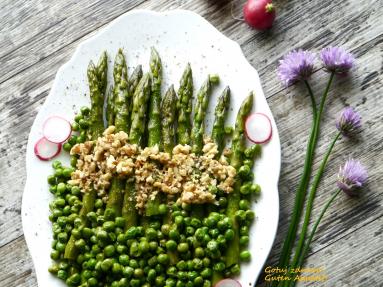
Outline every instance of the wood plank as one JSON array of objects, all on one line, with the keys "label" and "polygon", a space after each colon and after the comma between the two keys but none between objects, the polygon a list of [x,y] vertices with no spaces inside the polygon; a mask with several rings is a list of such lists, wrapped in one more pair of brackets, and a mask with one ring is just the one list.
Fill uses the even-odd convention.
[{"label": "wood plank", "polygon": [[32,262],[32,260],[27,249],[26,243],[23,236],[21,236],[10,243],[4,246],[0,250],[0,267],[1,265],[0,280],[1,286],[6,287],[33,287],[37,286],[37,284]]},{"label": "wood plank", "polygon": [[[352,50],[358,57],[358,67],[351,81],[344,80],[334,91],[334,98],[329,101],[330,108],[326,114],[328,121],[323,127],[322,139],[318,149],[318,159],[323,154],[333,126],[331,122],[340,108],[345,105],[357,105],[362,112],[366,126],[360,141],[355,144],[338,145],[336,152],[343,155],[332,162],[323,184],[326,188],[317,197],[314,215],[318,214],[319,208],[326,199],[336,178],[330,171],[335,172],[339,164],[351,154],[370,164],[370,176],[369,193],[359,201],[342,201],[338,211],[332,213],[324,222],[325,229],[320,229],[312,252],[332,248],[346,233],[362,241],[369,229],[363,225],[381,216],[381,194],[378,182],[382,149],[379,136],[382,132],[382,104],[379,98],[382,93],[382,71],[381,54],[383,39],[378,23],[382,13],[382,1],[279,1],[279,16],[275,26],[271,32],[260,33],[250,30],[245,24],[230,19],[230,1],[201,1],[147,1],[138,7],[159,10],[186,8],[200,13],[228,36],[240,43],[247,58],[257,68],[263,82],[264,90],[277,121],[282,141],[283,162],[280,186],[281,204],[281,220],[277,240],[270,258],[271,265],[277,258],[281,240],[286,231],[288,215],[292,205],[294,190],[301,169],[310,113],[308,102],[300,98],[304,91],[297,88],[283,89],[276,77],[275,70],[277,61],[283,54],[295,47],[313,48],[318,49],[329,44],[340,44]],[[24,166],[24,157],[27,134],[38,109],[47,95],[56,71],[70,56],[79,42],[93,34],[95,29],[107,23],[121,12],[128,10],[133,1],[113,1],[115,6],[99,1],[82,1],[80,6],[72,1],[58,1],[48,7],[41,0],[29,1],[1,1],[0,12],[0,62],[1,66],[0,81],[0,123],[2,127],[0,134],[0,210],[2,216],[0,220],[0,252],[13,255],[8,246],[17,242],[19,248],[25,251],[18,256],[25,265],[31,267],[23,241],[8,243],[21,235],[20,204],[25,175]],[[33,277],[27,274],[31,281],[21,282],[24,268],[5,280],[7,286],[36,286]],[[355,256],[344,257],[345,264],[363,263],[357,251]],[[317,87],[323,89],[324,75],[317,72],[315,79],[323,83]],[[342,270],[334,263],[334,274]],[[364,266],[359,273],[368,272],[368,267]],[[379,277],[371,273],[371,282]],[[312,20],[309,15],[316,15]],[[93,17],[88,11],[94,12]]]},{"label": "wood plank", "polygon": [[[335,287],[375,286],[381,286],[382,281],[380,275],[383,270],[382,260],[383,246],[381,243],[383,239],[383,217],[379,217],[366,225],[356,232],[346,235],[342,237],[327,248],[321,249],[309,256],[306,263],[305,267],[314,268],[323,268],[323,271],[319,274],[327,276],[327,280],[323,282],[301,282],[296,286],[312,286]],[[339,208],[343,206],[338,206],[339,200],[334,205],[334,209]],[[263,287],[268,286],[264,283],[259,283],[259,287]],[[313,244],[314,249],[317,244],[315,240]],[[327,214],[325,218],[331,217],[331,214]],[[303,276],[309,276],[309,273],[304,273]],[[260,281],[265,278],[260,278]]]}]

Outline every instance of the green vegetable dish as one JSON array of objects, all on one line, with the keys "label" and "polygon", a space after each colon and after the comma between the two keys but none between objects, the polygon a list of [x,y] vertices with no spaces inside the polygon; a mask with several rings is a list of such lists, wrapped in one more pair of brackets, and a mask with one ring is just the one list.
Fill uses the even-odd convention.
[{"label": "green vegetable dish", "polygon": [[[224,126],[230,103],[230,88],[225,87],[216,103],[214,121],[211,135],[205,132],[205,119],[211,93],[219,81],[218,75],[209,75],[194,96],[192,69],[188,63],[181,77],[178,91],[171,85],[162,96],[161,92],[163,68],[159,54],[152,47],[148,73],[138,65],[129,76],[124,52],[120,49],[115,58],[113,69],[113,83],[107,83],[107,54],[103,53],[97,65],[90,62],[87,72],[91,106],[82,108],[72,123],[72,134],[62,148],[71,155],[70,167],[66,167],[59,161],[52,162],[54,173],[47,178],[54,199],[50,205],[53,236],[51,258],[53,262],[49,271],[70,286],[108,286],[112,287],[137,286],[212,286],[223,278],[239,276],[241,262],[251,261],[251,255],[247,248],[249,241],[249,231],[255,216],[251,208],[252,202],[260,192],[260,187],[254,181],[252,170],[254,160],[260,153],[260,145],[246,146],[244,131],[245,120],[253,105],[253,92],[244,100],[238,112],[234,129]],[[225,147],[226,140],[231,140],[231,147]]]}]

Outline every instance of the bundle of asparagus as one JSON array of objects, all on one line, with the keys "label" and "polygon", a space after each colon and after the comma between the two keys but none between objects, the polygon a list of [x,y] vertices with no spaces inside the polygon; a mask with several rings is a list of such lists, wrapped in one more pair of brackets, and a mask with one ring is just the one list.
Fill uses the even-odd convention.
[{"label": "bundle of asparagus", "polygon": [[[68,286],[211,286],[224,277],[236,276],[240,273],[239,261],[250,261],[250,253],[245,249],[249,241],[249,229],[255,213],[251,210],[251,196],[259,192],[259,186],[253,184],[252,166],[255,155],[259,153],[259,146],[245,147],[244,122],[252,107],[254,94],[250,93],[239,109],[232,138],[231,153],[228,159],[237,172],[232,192],[228,194],[214,186],[209,186],[216,197],[215,203],[195,204],[179,204],[175,195],[159,192],[147,202],[143,215],[138,213],[136,207],[136,187],[134,177],[124,177],[114,176],[111,180],[106,203],[100,198],[96,186],[81,194],[79,187],[68,184],[71,173],[77,165],[76,156],[72,157],[71,163],[74,168],[64,168],[60,162],[54,161],[55,174],[48,181],[56,198],[51,205],[52,212],[50,218],[53,223],[53,250],[51,256],[56,261],[49,270],[59,278],[65,280]],[[143,74],[141,65],[137,66],[130,77],[123,51],[119,50],[115,58],[113,70],[114,86],[107,90],[107,54],[103,53],[98,64],[89,63],[88,78],[91,102],[90,110],[86,109],[76,120],[88,118],[89,122],[81,131],[82,137],[73,136],[68,141],[69,148],[88,139],[97,140],[108,126],[115,126],[116,132],[122,131],[128,135],[128,142],[142,148],[156,146],[161,150],[171,155],[176,145],[189,145],[196,156],[201,155],[204,145],[206,113],[213,88],[219,81],[218,75],[209,75],[197,93],[193,119],[193,81],[191,68],[188,63],[181,79],[177,94],[172,84],[161,97],[162,75],[162,64],[158,52],[152,47],[149,65],[150,72]],[[230,90],[227,86],[218,99],[212,131],[209,137],[218,149],[217,158],[221,157],[225,144],[225,119],[228,112],[230,100]]]}]

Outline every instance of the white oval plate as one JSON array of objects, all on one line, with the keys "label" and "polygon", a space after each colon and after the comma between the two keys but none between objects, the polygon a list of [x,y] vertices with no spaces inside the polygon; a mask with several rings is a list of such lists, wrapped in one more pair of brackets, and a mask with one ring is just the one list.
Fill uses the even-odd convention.
[{"label": "white oval plate", "polygon": [[[243,286],[254,286],[273,243],[277,227],[279,211],[278,191],[277,187],[280,168],[280,143],[276,125],[262,90],[257,72],[246,60],[238,44],[223,35],[204,19],[193,12],[180,10],[159,13],[142,10],[137,10],[125,14],[112,22],[94,36],[80,44],[71,59],[59,69],[50,93],[35,119],[29,135],[26,158],[27,179],[23,196],[22,208],[23,230],[34,264],[39,286],[64,286],[65,284],[49,274],[47,270],[51,263],[50,256],[52,237],[48,203],[53,199],[48,189],[46,178],[52,172],[51,163],[38,160],[33,151],[34,144],[42,135],[41,129],[44,120],[51,115],[60,115],[72,120],[75,112],[82,106],[89,104],[86,70],[90,60],[96,61],[103,50],[107,51],[110,59],[114,58],[118,48],[123,47],[130,70],[139,63],[143,65],[144,70],[148,70],[150,46],[156,46],[164,65],[164,89],[172,83],[178,88],[179,79],[187,62],[191,63],[195,85],[197,89],[208,73],[218,73],[221,79],[219,87],[214,91],[208,114],[208,130],[209,130],[216,99],[225,85],[230,85],[232,96],[231,104],[232,110],[228,117],[228,123],[233,123],[240,104],[252,89],[256,92],[254,110],[267,114],[272,121],[273,131],[272,140],[264,146],[262,156],[255,164],[256,182],[262,186],[262,194],[254,207],[257,215],[255,223],[251,230],[250,248],[252,255],[251,263],[242,265],[242,270],[239,280]],[[62,154],[58,158],[68,164],[68,156]]]}]

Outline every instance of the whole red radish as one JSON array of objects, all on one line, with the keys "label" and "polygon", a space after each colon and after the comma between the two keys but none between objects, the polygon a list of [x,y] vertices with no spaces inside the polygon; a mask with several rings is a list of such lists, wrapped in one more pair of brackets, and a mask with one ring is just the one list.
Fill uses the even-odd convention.
[{"label": "whole red radish", "polygon": [[243,9],[245,21],[252,27],[258,30],[265,30],[271,28],[272,25],[276,16],[275,9],[274,5],[272,4],[271,0],[248,0]]}]

